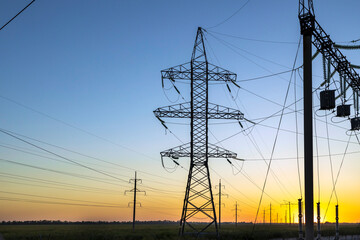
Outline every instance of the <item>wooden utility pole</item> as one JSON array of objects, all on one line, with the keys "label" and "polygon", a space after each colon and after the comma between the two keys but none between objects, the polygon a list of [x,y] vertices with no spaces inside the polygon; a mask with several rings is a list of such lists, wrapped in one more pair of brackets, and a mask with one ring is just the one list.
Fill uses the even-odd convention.
[{"label": "wooden utility pole", "polygon": [[[291,226],[291,218],[293,218],[293,216],[291,214],[291,205],[299,205],[296,203],[297,204],[293,203],[292,203],[289,201],[285,201],[285,203],[283,204],[279,204],[282,206],[288,206],[289,213],[288,214],[289,223]],[[284,218],[286,219],[288,218]],[[286,220],[285,221],[286,224]],[[293,221],[294,223],[294,220]]]},{"label": "wooden utility pole", "polygon": [[141,179],[137,179],[137,173],[135,170],[135,178],[129,180],[129,183],[133,182],[134,184],[134,188],[131,190],[126,190],[125,192],[125,196],[127,192],[133,192],[133,202],[131,202],[127,205],[130,207],[130,205],[133,205],[133,223],[132,227],[133,231],[135,230],[136,214],[136,205],[139,204],[140,208],[142,203],[137,203],[136,194],[138,192],[144,192],[146,195],[146,192],[144,191],[139,190],[137,187],[137,182],[143,183]]},{"label": "wooden utility pole", "polygon": [[270,226],[272,222],[272,206],[270,202],[270,213],[269,211],[270,216],[269,220]]},{"label": "wooden utility pole", "polygon": [[219,197],[219,208],[218,212],[219,211],[218,221],[219,231],[221,227],[221,210],[222,204],[221,200],[222,196],[227,196],[228,198],[228,194],[223,194],[221,191],[222,187],[226,188],[225,187],[225,186],[221,184],[221,179],[219,179],[219,185],[217,186],[215,186],[215,188],[218,187],[219,191],[217,194],[213,194],[216,195],[220,196]]},{"label": "wooden utility pole", "polygon": [[238,218],[238,204],[236,200],[235,209],[232,210],[235,211],[235,225],[237,228]]},{"label": "wooden utility pole", "polygon": [[266,210],[264,208],[263,213],[263,224],[265,224],[265,220],[267,220],[265,218],[266,214]]}]

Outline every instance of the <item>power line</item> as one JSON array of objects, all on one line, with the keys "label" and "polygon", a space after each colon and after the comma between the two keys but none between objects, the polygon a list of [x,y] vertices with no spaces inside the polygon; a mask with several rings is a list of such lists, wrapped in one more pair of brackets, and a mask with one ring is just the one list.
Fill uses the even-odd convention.
[{"label": "power line", "polygon": [[243,40],[259,42],[267,43],[282,44],[298,44],[297,42],[285,41],[276,41],[272,40],[256,39],[243,37],[231,35],[229,34],[221,33],[209,30],[208,32],[229,37]]},{"label": "power line", "polygon": [[[290,70],[284,71],[276,73],[270,74],[271,75],[266,75],[258,77],[251,78],[245,79],[241,79],[236,81],[239,82],[244,82],[257,80],[271,77],[287,73],[294,71],[292,69]],[[297,68],[295,69],[299,69],[303,67],[301,66]]]},{"label": "power line", "polygon": [[16,101],[4,96],[0,95],[0,99],[1,98],[19,106],[43,116],[47,118],[57,122],[74,129],[79,131],[96,138],[121,148],[136,153],[152,160],[156,160],[155,159],[145,154],[133,149],[123,145],[117,143],[90,132],[86,130],[66,122],[62,120],[58,119],[43,112],[35,109],[24,104]]},{"label": "power line", "polygon": [[[43,141],[20,134],[13,131],[5,130],[7,129],[1,129],[0,127],[0,131],[1,130],[11,133],[11,134],[19,136],[23,138],[29,139],[33,141],[47,145],[53,147],[69,152],[76,154],[80,156],[86,157],[92,159],[109,164],[123,168],[133,171],[135,171],[135,169],[124,166],[117,163],[115,163],[108,161],[95,157],[91,156],[72,150],[53,144]],[[137,172],[139,172],[155,177],[156,177],[169,180],[172,181],[176,181],[176,180],[169,178],[157,175],[153,173],[149,173],[141,170]]]},{"label": "power line", "polygon": [[65,198],[56,197],[52,197],[40,195],[30,194],[14,192],[4,191],[0,191],[0,193],[13,195],[17,195],[29,197],[44,198],[48,199],[61,200],[76,202],[89,203],[94,204],[98,204],[110,206],[115,207],[124,207],[116,204],[100,202],[95,201],[81,200]]},{"label": "power line", "polygon": [[112,178],[117,180],[126,182],[128,182],[123,179],[121,179],[112,175],[108,174],[104,172],[91,167],[85,165],[78,162],[62,156],[58,154],[48,150],[44,148],[30,142],[1,129],[0,128],[0,132],[1,132],[20,141],[39,149],[43,151],[51,154],[58,157],[70,162],[79,166],[87,169]]},{"label": "power line", "polygon": [[[254,223],[252,231],[253,234],[255,227],[255,226],[257,219],[263,196],[267,181],[269,172],[271,166],[273,154],[274,154],[275,148],[277,141],[278,136],[280,127],[282,122],[282,114],[279,120],[278,127],[274,141],[274,142],[269,163],[268,166],[265,178],[262,191],[260,198],[258,207]],[[291,84],[292,76],[293,76],[293,72],[292,72],[285,97],[282,110],[281,112],[283,115],[283,113],[285,109],[286,103],[290,88]],[[299,50],[300,46],[300,41],[299,39],[298,49],[297,49],[293,65],[293,69],[295,69],[295,66]]]},{"label": "power line", "polygon": [[[330,197],[327,207],[324,217],[324,220],[323,221],[325,222],[326,215],[331,201],[332,197],[334,193],[334,191],[336,195],[336,190],[335,188],[341,171],[345,158],[350,141],[352,134],[350,134],[349,139],[344,152],[343,155],[342,159],[337,175],[335,182],[333,185],[333,187]],[[338,203],[338,200],[337,201]]]},{"label": "power line", "polygon": [[113,206],[104,205],[94,204],[85,204],[75,203],[59,202],[55,202],[36,200],[26,199],[16,198],[12,198],[0,197],[0,201],[4,201],[21,202],[33,203],[46,204],[64,205],[75,206],[91,207],[110,208],[123,208],[125,207]]},{"label": "power line", "polygon": [[[283,65],[268,59],[266,59],[241,48],[234,45],[222,39],[220,39],[212,34],[210,33],[208,33],[208,34],[227,47],[242,57],[246,59],[252,63],[256,65],[260,68],[264,69],[266,71],[272,73],[270,74],[275,74],[261,65],[255,62],[249,58],[243,55],[234,49],[235,48],[240,50],[246,53],[262,60],[265,61],[272,63],[272,64],[280,66],[284,68],[291,69],[287,66],[285,66]],[[293,68],[292,70],[294,70]],[[278,73],[277,75],[279,75]]]},{"label": "power line", "polygon": [[240,8],[227,18],[222,21],[219,23],[211,27],[206,28],[208,29],[211,29],[219,26],[223,24],[229,20],[243,9],[251,0],[247,0]]},{"label": "power line", "polygon": [[[265,164],[269,165],[268,164],[265,160],[261,151],[254,137],[253,136],[251,130],[250,133],[246,135],[254,146],[257,151],[264,160]],[[280,190],[283,191],[282,186],[290,196],[291,194],[280,180],[272,169],[271,168],[271,172],[276,182],[279,186]],[[236,101],[236,98],[234,98],[231,92],[230,88],[228,88],[229,92],[230,95],[236,106],[239,111],[240,109],[240,108]],[[249,180],[258,188],[261,190],[261,188],[250,179],[249,178],[251,177],[244,175],[244,173],[240,170],[238,171],[241,173]],[[244,123],[247,125],[247,122]],[[272,199],[268,194],[267,195]],[[215,139],[218,141],[216,137]]]},{"label": "power line", "polygon": [[34,2],[36,1],[34,0],[33,0],[25,7],[12,18],[0,28],[0,31],[4,28],[18,16],[26,9]]},{"label": "power line", "polygon": [[79,185],[61,182],[45,179],[31,177],[14,174],[12,174],[0,172],[0,177],[3,177],[22,181],[39,183],[54,186],[62,186],[75,188],[77,190],[85,190],[89,191],[90,190],[94,190],[91,192],[97,192],[95,193],[103,192],[110,193],[108,192],[116,193],[116,191],[114,190],[106,189],[102,188],[90,187],[82,185]]},{"label": "power line", "polygon": [[[67,161],[64,161],[59,159],[53,158],[35,153],[24,150],[18,149],[14,147],[11,147],[0,144],[0,147],[8,148],[9,149],[20,152],[36,156],[43,158],[62,162],[62,163],[71,164],[76,165]],[[166,185],[168,184],[166,183],[154,180],[152,180],[148,179],[147,181],[156,183]],[[117,173],[106,171],[102,171],[109,174],[114,174],[125,177],[129,177],[118,173]],[[86,163],[92,165],[104,167],[104,166],[98,164],[92,163]],[[175,184],[172,186],[181,186]],[[79,162],[83,162],[85,161],[81,161],[77,160]]]}]

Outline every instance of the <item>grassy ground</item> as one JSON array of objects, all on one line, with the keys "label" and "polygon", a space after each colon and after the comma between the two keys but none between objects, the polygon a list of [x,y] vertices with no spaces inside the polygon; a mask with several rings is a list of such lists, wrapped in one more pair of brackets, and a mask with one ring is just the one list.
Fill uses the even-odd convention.
[{"label": "grassy ground", "polygon": [[[136,226],[136,232],[132,233],[132,226],[128,224],[78,224],[58,225],[52,224],[50,225],[0,225],[0,232],[6,240],[96,240],[165,240],[177,239],[178,228],[178,224],[140,224]],[[286,225],[264,225],[260,224],[256,226],[254,234],[251,234],[252,229],[252,225],[248,224],[239,224],[237,228],[232,224],[221,224],[221,240],[236,239],[260,239],[285,238],[298,236],[297,225],[290,226]],[[340,227],[340,235],[360,235],[360,224],[342,224]],[[326,224],[322,226],[323,236],[334,236],[334,224]],[[201,239],[216,239],[216,237],[211,235],[206,235]]]}]

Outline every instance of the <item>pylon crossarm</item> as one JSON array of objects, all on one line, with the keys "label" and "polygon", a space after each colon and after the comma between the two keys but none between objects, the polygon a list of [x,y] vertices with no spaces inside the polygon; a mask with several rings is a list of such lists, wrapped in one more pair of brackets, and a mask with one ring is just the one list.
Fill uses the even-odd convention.
[{"label": "pylon crossarm", "polygon": [[[185,103],[177,104],[164,107],[157,108],[154,113],[157,118],[191,118],[191,106],[189,101]],[[208,106],[208,119],[223,119],[244,120],[244,114],[238,110],[230,108],[215,104],[209,103]],[[206,113],[200,109],[194,112],[194,118],[204,118]]]},{"label": "pylon crossarm", "polygon": [[[169,157],[173,159],[177,159],[181,157],[189,157],[191,156],[190,147],[190,143],[187,143],[171,149],[163,151],[160,153],[161,157]],[[231,158],[236,159],[237,155],[236,153],[230,151],[220,147],[213,144],[209,144],[208,147],[208,158]],[[205,157],[205,153],[194,153],[194,157]]]},{"label": "pylon crossarm", "polygon": [[166,69],[161,71],[162,80],[166,80],[165,79],[173,81],[177,79],[182,80],[186,79],[186,80],[190,79],[191,75],[191,63],[189,62],[187,63],[182,64]]},{"label": "pylon crossarm", "polygon": [[[163,80],[169,80],[173,81],[178,80],[191,80],[191,62],[181,64],[161,71],[162,79]],[[215,65],[211,64],[212,63],[207,63],[208,65],[208,80],[211,81],[231,81],[235,82],[236,81],[237,75],[234,73]],[[202,69],[206,63],[207,62],[201,61],[194,61],[193,63],[195,67],[194,71],[195,73],[198,68]]]},{"label": "pylon crossarm", "polygon": [[177,104],[164,107],[157,108],[154,112],[155,116],[159,118],[167,117],[170,118],[190,118],[191,116],[191,109],[190,102],[186,102],[186,103]]}]

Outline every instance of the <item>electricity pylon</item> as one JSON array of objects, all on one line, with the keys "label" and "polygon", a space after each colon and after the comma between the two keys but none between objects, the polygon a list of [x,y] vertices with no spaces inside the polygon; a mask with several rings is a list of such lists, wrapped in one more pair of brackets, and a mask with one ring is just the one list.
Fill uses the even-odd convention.
[{"label": "electricity pylon", "polygon": [[137,192],[144,192],[145,195],[147,193],[144,191],[139,190],[137,187],[137,182],[142,182],[142,179],[137,179],[137,173],[135,170],[135,178],[129,180],[129,183],[134,182],[134,188],[131,190],[126,190],[124,194],[126,195],[127,192],[133,192],[133,197],[134,195],[133,202],[129,202],[128,206],[133,205],[133,232],[135,229],[135,224],[136,206],[138,204],[141,208],[141,204],[142,203],[137,203],[136,195]]},{"label": "electricity pylon", "polygon": [[[208,232],[213,231],[218,235],[218,229],[209,171],[208,162],[208,158],[236,158],[237,154],[209,143],[208,140],[208,119],[234,119],[239,121],[243,119],[244,115],[240,111],[217,105],[208,102],[208,89],[209,81],[215,81],[236,82],[236,74],[212,64],[208,63],[205,47],[203,29],[199,27],[197,33],[192,55],[190,62],[166,69],[161,71],[162,76],[162,80],[167,79],[173,82],[178,79],[191,81],[191,100],[190,102],[159,108],[154,111],[155,116],[164,124],[163,117],[174,118],[190,118],[190,125],[191,130],[190,134],[191,142],[162,152],[160,157],[169,157],[176,160],[180,157],[186,157],[190,158],[190,165],[182,213],[180,221],[180,226],[179,235],[182,236],[185,231],[185,226],[189,227],[189,232],[198,235],[206,231]],[[197,218],[207,219],[207,225],[193,224],[191,221]],[[209,227],[214,225],[215,229]]]}]

